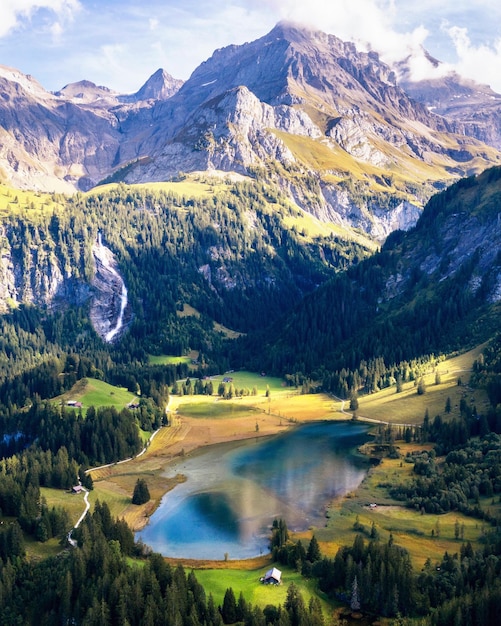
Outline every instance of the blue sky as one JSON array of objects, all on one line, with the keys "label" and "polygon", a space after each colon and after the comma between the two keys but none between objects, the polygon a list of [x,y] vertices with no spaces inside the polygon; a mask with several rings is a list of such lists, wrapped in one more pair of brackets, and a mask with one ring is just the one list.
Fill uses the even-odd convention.
[{"label": "blue sky", "polygon": [[[187,0],[0,0],[0,64],[13,67],[33,76],[48,90],[56,90],[71,82],[86,79],[124,93],[136,91],[160,66],[176,78],[187,79],[195,68],[210,56],[215,49],[256,39],[266,34],[281,19],[290,19],[335,35],[346,41],[354,41],[361,50],[371,48],[379,52],[384,60],[392,61],[406,56],[421,45],[445,64],[443,69],[455,69],[464,76],[489,85],[501,94],[501,9],[499,0],[404,0],[215,0],[209,1]],[[427,69],[418,59],[415,64],[416,76],[423,76]]]}]

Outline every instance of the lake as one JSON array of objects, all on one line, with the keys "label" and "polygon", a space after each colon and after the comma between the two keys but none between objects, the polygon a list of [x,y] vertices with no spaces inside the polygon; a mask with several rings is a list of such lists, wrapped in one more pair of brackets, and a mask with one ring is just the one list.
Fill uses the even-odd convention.
[{"label": "lake", "polygon": [[209,447],[177,461],[168,468],[166,476],[185,475],[187,480],[165,495],[149,523],[135,538],[141,539],[155,551],[169,557],[220,560],[250,558],[268,552],[272,520],[282,516],[291,530],[302,530],[324,524],[326,508],[333,499],[356,488],[365,476],[368,465],[355,453],[358,446],[368,440],[368,425],[346,422],[321,422],[301,426],[271,438],[259,438]]}]

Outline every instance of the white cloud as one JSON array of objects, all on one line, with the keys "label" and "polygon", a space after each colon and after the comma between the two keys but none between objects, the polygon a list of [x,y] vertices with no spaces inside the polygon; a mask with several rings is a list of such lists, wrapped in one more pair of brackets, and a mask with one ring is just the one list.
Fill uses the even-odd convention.
[{"label": "white cloud", "polygon": [[[420,0],[412,3],[405,0],[337,0],[334,6],[330,0],[261,0],[260,4],[266,6],[282,18],[309,24],[326,32],[334,34],[343,40],[355,42],[360,50],[371,48],[378,52],[383,61],[390,63],[410,57],[413,79],[436,78],[455,70],[461,75],[492,86],[495,91],[501,92],[501,38],[499,32],[501,12],[498,0],[478,0],[474,3],[469,0],[447,0],[437,6],[436,0]],[[425,59],[422,48],[432,52],[442,62],[437,68]]]},{"label": "white cloud", "polygon": [[79,0],[2,0],[0,7],[0,37],[4,36],[17,27],[21,26],[29,22],[33,15],[39,11],[44,9],[49,10],[53,15],[56,22],[58,18],[62,21],[69,19],[79,10],[80,4]]},{"label": "white cloud", "polygon": [[452,26],[447,31],[454,45],[458,59],[455,68],[459,74],[472,79],[479,83],[490,85],[493,90],[501,94],[501,76],[498,69],[501,67],[501,38],[499,38],[490,45],[482,44],[476,45],[472,44],[467,28]]},{"label": "white cloud", "polygon": [[[499,31],[501,11],[497,0],[445,0],[437,5],[436,0],[336,0],[212,0],[209,4],[196,0],[11,0],[0,0],[0,50],[4,50],[0,61],[34,74],[47,88],[56,89],[63,83],[85,78],[121,91],[134,91],[160,66],[175,77],[185,79],[218,48],[232,44],[240,44],[264,36],[281,19],[293,20],[335,35],[346,41],[354,41],[360,50],[374,49],[384,61],[393,62],[412,55],[412,66],[415,77],[426,77],[433,66],[425,61],[420,47],[425,48],[439,60],[449,62],[438,69],[442,72],[453,67],[460,73],[486,83],[501,92],[500,56]],[[79,20],[70,21],[79,10]],[[440,28],[445,19],[448,26]]]}]

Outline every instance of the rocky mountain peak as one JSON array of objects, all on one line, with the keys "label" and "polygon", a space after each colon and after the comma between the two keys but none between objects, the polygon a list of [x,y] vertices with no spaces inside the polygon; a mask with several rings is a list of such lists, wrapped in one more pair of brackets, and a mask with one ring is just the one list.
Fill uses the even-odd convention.
[{"label": "rocky mountain peak", "polygon": [[461,124],[462,132],[501,150],[501,95],[493,91],[490,86],[477,83],[473,80],[467,79],[452,71],[423,50],[418,63],[419,72],[415,72],[416,58],[410,57],[398,64],[396,68],[399,75],[399,85],[415,100],[454,124]]},{"label": "rocky mountain peak", "polygon": [[3,83],[2,90],[8,89],[8,84],[15,85],[27,94],[43,99],[52,98],[52,94],[46,91],[40,83],[30,75],[26,75],[16,69],[8,67],[9,66],[0,65],[0,79],[4,79]]},{"label": "rocky mountain peak", "polygon": [[113,99],[116,103],[117,93],[104,86],[98,86],[94,83],[88,80],[82,80],[77,82],[68,84],[55,93],[56,96],[76,102],[79,102],[83,104],[95,103],[104,100],[106,103]]},{"label": "rocky mountain peak", "polygon": [[157,100],[159,101],[168,99],[178,91],[182,85],[184,81],[174,78],[164,70],[160,68],[154,73],[134,95],[134,100]]}]

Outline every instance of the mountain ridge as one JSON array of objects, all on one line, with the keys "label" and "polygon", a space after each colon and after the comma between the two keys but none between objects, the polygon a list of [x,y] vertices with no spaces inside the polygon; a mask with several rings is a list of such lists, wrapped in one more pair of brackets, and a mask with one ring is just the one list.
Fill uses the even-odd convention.
[{"label": "mountain ridge", "polygon": [[[430,112],[424,104],[414,102],[398,84],[396,73],[372,52],[358,52],[352,43],[295,24],[282,22],[261,38],[246,44],[218,49],[182,84],[158,69],[135,94],[124,96],[85,81],[68,85],[56,94],[40,93],[27,78],[15,83],[4,76],[0,80],[4,98],[0,105],[0,160],[4,179],[15,186],[28,185],[36,189],[64,191],[85,190],[110,177],[130,183],[169,180],[184,172],[221,170],[251,176],[260,175],[289,195],[300,207],[325,220],[364,230],[380,242],[395,228],[408,228],[415,223],[422,207],[431,194],[459,177],[479,172],[501,159],[501,153],[465,134],[460,119],[449,120]],[[32,92],[23,90],[26,82]]]}]

